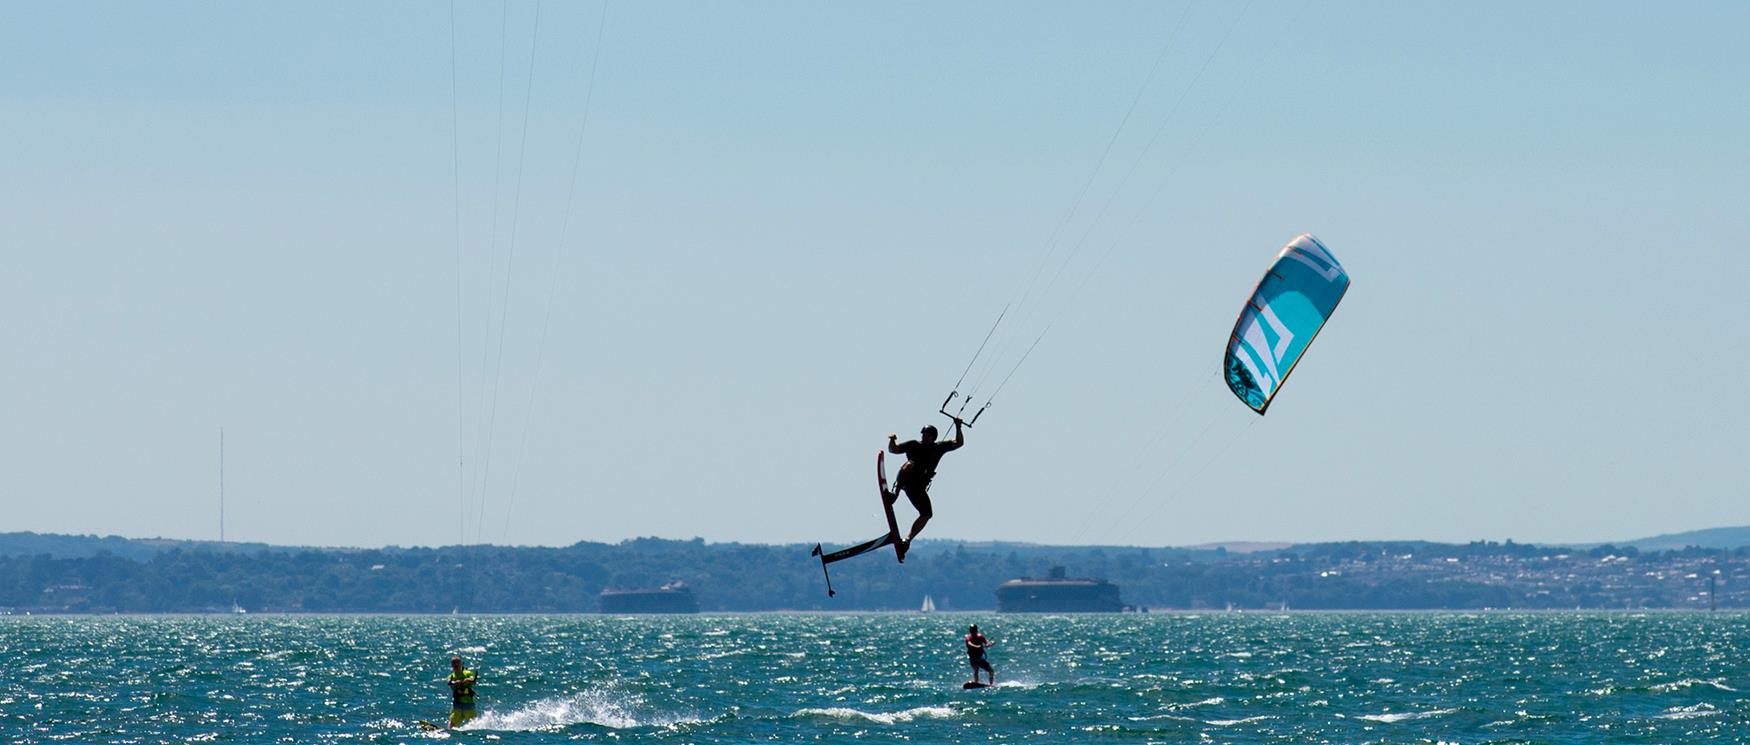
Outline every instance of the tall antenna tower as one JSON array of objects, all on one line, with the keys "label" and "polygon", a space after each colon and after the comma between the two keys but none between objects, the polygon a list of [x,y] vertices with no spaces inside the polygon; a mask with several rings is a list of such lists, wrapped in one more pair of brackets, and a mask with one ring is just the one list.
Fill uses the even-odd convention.
[{"label": "tall antenna tower", "polygon": [[219,431],[219,543],[225,543],[225,506],[224,483],[224,434],[222,426]]}]

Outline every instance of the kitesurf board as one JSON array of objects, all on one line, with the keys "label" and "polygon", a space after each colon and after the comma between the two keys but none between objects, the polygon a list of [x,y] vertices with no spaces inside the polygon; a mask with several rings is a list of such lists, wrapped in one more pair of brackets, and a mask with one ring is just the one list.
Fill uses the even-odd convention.
[{"label": "kitesurf board", "polygon": [[829,564],[863,554],[889,544],[892,540],[892,534],[884,534],[878,537],[850,547],[836,551],[823,553],[821,545],[817,545],[812,555],[820,556],[823,564]]},{"label": "kitesurf board", "polygon": [[975,682],[965,682],[963,685],[963,690],[968,690],[985,688],[990,687],[990,684]]},{"label": "kitesurf board", "polygon": [[420,720],[416,722],[424,731],[434,731],[444,729],[444,727],[426,720]]},{"label": "kitesurf board", "polygon": [[883,508],[889,530],[890,541],[895,549],[896,559],[903,564],[905,556],[905,549],[900,539],[900,535],[894,511],[894,504],[897,499],[897,492],[889,490],[884,464],[885,450],[878,450],[877,457],[877,465],[878,485],[882,500]]},{"label": "kitesurf board", "polygon": [[884,464],[884,451],[877,451],[877,469],[878,485],[888,529],[886,533],[878,537],[838,551],[826,552],[821,544],[816,544],[810,555],[820,557],[829,597],[837,595],[832,587],[827,565],[869,552],[889,544],[895,545],[896,557],[901,564],[904,560],[905,551],[899,540],[899,530],[892,503],[897,500],[897,492],[889,491]]}]

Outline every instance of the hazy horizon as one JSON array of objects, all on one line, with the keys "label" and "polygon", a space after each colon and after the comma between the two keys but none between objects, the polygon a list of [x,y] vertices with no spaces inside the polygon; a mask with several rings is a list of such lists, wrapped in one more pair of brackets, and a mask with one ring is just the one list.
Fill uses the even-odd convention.
[{"label": "hazy horizon", "polygon": [[[1743,529],[1750,530],[1750,526],[1719,526],[1657,534],[1601,540],[1569,541],[1543,541],[1516,538],[1442,541],[1411,537],[1373,538],[1340,538],[1323,541],[1222,540],[1193,544],[1073,544],[995,539],[973,539],[923,536],[918,539],[921,543],[948,542],[974,544],[1007,544],[1070,548],[1205,549],[1239,546],[1287,546],[1334,542],[1379,543],[1402,542],[1421,542],[1462,545],[1477,541],[1490,541],[1543,546],[1593,546],[1632,543],[1666,536],[1721,530]],[[616,544],[647,539],[684,542],[702,539],[707,544],[733,544],[791,546],[803,546],[821,542],[828,546],[848,544],[856,539],[851,535],[822,541],[789,542],[715,540],[702,536],[675,536],[641,535],[615,539],[586,539],[548,544],[521,543],[501,544],[390,543],[370,545],[280,543],[271,542],[227,540],[225,544],[257,544],[280,548],[340,549],[346,550],[413,549],[430,549],[485,546],[499,548],[562,548],[580,543]],[[45,533],[38,531],[19,531],[48,535],[146,541],[188,541],[204,543],[218,543],[211,539],[83,533]]]}]

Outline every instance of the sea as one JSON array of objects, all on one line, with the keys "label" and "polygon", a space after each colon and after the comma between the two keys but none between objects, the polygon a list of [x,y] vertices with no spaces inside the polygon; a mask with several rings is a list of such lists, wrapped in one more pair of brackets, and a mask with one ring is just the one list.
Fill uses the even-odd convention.
[{"label": "sea", "polygon": [[[0,617],[0,742],[13,743],[642,743],[959,743],[1661,743],[1750,742],[1750,613],[1310,613],[1306,612],[1028,616],[959,613],[834,615],[772,614],[630,617],[572,616],[237,616]],[[418,720],[443,721],[448,712],[447,662],[456,653],[479,672],[480,717],[456,732],[423,731]],[[973,622],[991,639],[997,686],[963,691],[969,673],[961,639]]]}]

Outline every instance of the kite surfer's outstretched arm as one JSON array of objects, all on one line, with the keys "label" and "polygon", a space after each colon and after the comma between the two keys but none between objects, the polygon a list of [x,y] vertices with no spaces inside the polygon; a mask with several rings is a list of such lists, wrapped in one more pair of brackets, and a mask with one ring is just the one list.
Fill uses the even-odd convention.
[{"label": "kite surfer's outstretched arm", "polygon": [[890,433],[887,448],[888,452],[894,454],[904,454],[910,449],[911,441],[902,444],[897,439],[897,433]]}]

